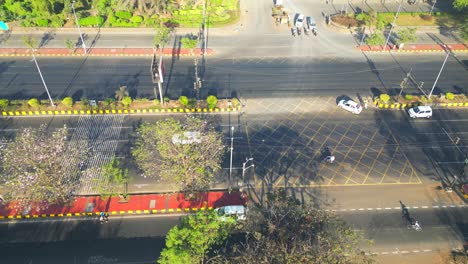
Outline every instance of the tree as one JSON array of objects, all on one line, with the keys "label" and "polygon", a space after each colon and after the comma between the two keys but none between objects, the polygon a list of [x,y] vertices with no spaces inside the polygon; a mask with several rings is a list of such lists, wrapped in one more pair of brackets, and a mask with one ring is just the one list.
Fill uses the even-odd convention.
[{"label": "tree", "polygon": [[193,54],[194,49],[197,45],[198,41],[197,37],[193,36],[189,36],[187,37],[183,37],[181,40],[182,47],[190,49],[190,53]]},{"label": "tree", "polygon": [[454,0],[453,3],[454,8],[459,11],[463,11],[464,9],[468,8],[468,0]]},{"label": "tree", "polygon": [[66,106],[67,107],[72,107],[74,103],[73,98],[71,97],[66,97],[62,100],[62,104]]},{"label": "tree", "polygon": [[227,238],[234,225],[234,220],[227,219],[227,221],[222,221],[214,211],[201,211],[194,215],[183,218],[181,223],[169,231],[166,237],[166,247],[162,252],[158,261],[161,264],[168,264],[203,263],[212,247],[223,243]]},{"label": "tree", "polygon": [[468,18],[465,18],[464,22],[461,26],[460,33],[461,31],[461,36],[463,39],[468,40]]},{"label": "tree", "polygon": [[334,263],[338,264],[359,263],[373,263],[372,259],[361,251],[358,246],[362,238],[341,220],[325,210],[301,203],[295,198],[288,195],[284,189],[280,189],[268,194],[263,205],[257,204],[250,208],[247,217],[245,228],[245,238],[241,241],[229,241],[228,246],[221,251],[228,252],[219,254],[216,263],[259,263]]},{"label": "tree", "polygon": [[79,180],[81,173],[80,167],[86,159],[87,145],[84,141],[77,144],[68,141],[69,131],[67,127],[59,128],[49,132],[45,124],[36,129],[30,128],[23,128],[17,135],[14,141],[0,146],[0,165],[1,170],[0,181],[5,187],[4,198],[8,201],[14,200],[18,201],[18,209],[36,206],[40,208],[44,208],[51,204],[58,204],[67,202],[72,197]]},{"label": "tree", "polygon": [[162,48],[169,42],[170,38],[170,31],[168,27],[162,26],[163,27],[156,28],[156,30],[155,35],[153,39],[153,44],[156,49]]},{"label": "tree", "polygon": [[371,45],[381,45],[385,43],[385,41],[381,33],[379,32],[377,32],[372,34],[367,38],[366,39],[366,44]]},{"label": "tree", "polygon": [[93,177],[97,183],[99,193],[103,197],[109,197],[113,196],[117,194],[125,196],[127,195],[127,188],[126,184],[130,181],[128,174],[128,169],[123,169],[120,162],[114,157],[113,157],[110,162],[101,167],[101,172],[102,178],[96,179],[98,178]]},{"label": "tree", "polygon": [[417,28],[406,28],[399,30],[397,33],[398,40],[398,44],[402,44],[411,42],[415,42],[417,39],[416,34]]},{"label": "tree", "polygon": [[129,94],[127,90],[127,87],[125,86],[121,86],[118,88],[120,89],[115,92],[115,97],[118,101],[122,101],[126,96],[129,96]]},{"label": "tree", "polygon": [[25,46],[33,50],[38,48],[38,40],[30,35],[26,36],[23,36],[23,42]]},{"label": "tree", "polygon": [[222,138],[222,133],[215,131],[209,122],[203,119],[196,117],[189,117],[182,121],[170,118],[154,123],[143,123],[137,130],[137,135],[135,145],[132,152],[138,166],[143,172],[145,176],[164,179],[164,180],[178,184],[181,190],[193,193],[200,190],[206,190],[211,182],[215,174],[220,169],[221,159],[225,151]]}]

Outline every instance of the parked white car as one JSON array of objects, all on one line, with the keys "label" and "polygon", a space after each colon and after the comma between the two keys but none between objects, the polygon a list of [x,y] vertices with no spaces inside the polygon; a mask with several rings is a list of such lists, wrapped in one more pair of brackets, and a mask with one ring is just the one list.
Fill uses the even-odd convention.
[{"label": "parked white car", "polygon": [[418,106],[409,109],[408,112],[411,118],[428,118],[432,117],[432,110],[430,106]]},{"label": "parked white car", "polygon": [[360,114],[362,110],[362,106],[352,100],[348,100],[342,99],[344,100],[339,101],[338,106],[345,110],[346,110],[354,114]]},{"label": "parked white car", "polygon": [[246,220],[246,207],[242,205],[233,205],[229,206],[226,206],[218,208],[217,207],[214,211],[220,216],[221,220],[226,220],[226,217],[233,217],[237,220]]},{"label": "parked white car", "polygon": [[304,21],[305,17],[303,14],[298,14],[296,18],[295,25],[298,28],[302,28],[303,26]]},{"label": "parked white car", "polygon": [[309,16],[306,17],[306,21],[307,27],[311,30],[313,30],[317,28],[316,21],[314,20],[315,19]]}]

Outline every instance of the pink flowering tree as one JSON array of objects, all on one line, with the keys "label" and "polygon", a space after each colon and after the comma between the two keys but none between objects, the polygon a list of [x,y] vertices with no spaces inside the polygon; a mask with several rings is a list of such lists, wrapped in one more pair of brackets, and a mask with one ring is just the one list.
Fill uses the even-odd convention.
[{"label": "pink flowering tree", "polygon": [[206,190],[221,167],[221,161],[225,151],[225,147],[223,143],[223,134],[213,128],[212,124],[206,120],[195,117],[189,117],[182,121],[171,118],[160,121],[156,123],[143,123],[137,130],[137,135],[134,147],[132,153],[138,166],[143,172],[144,176],[157,178],[179,185],[181,190],[193,193],[197,191]]},{"label": "pink flowering tree", "polygon": [[39,128],[24,128],[20,130],[13,142],[5,143],[0,146],[0,181],[4,188],[3,196],[6,201],[15,201],[16,209],[35,208],[42,209],[51,204],[62,204],[68,201],[72,198],[81,174],[81,167],[85,162],[86,158],[87,146],[87,142],[74,142],[73,144],[68,140],[69,130],[66,126],[50,131],[47,130],[46,125],[43,125]]}]

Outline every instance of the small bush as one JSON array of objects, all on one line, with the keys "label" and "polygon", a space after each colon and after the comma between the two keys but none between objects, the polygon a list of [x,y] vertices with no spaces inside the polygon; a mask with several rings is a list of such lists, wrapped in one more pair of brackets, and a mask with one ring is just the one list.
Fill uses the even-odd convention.
[{"label": "small bush", "polygon": [[155,107],[159,107],[160,105],[160,100],[158,99],[154,99],[153,102],[155,106]]},{"label": "small bush", "polygon": [[62,104],[66,106],[67,107],[72,107],[74,102],[73,103],[73,99],[70,97],[66,97],[62,100]]},{"label": "small bush", "polygon": [[89,106],[90,104],[88,99],[84,98],[83,97],[80,101],[81,105],[84,106]]},{"label": "small bush", "polygon": [[64,24],[64,19],[62,17],[57,15],[58,16],[55,16],[51,17],[51,21],[50,23],[52,27],[59,28],[63,26]]},{"label": "small bush", "polygon": [[100,16],[91,16],[83,18],[82,18],[79,20],[80,26],[86,27],[89,26],[95,27],[93,26],[99,26],[103,24],[104,22],[104,18]]},{"label": "small bush", "polygon": [[142,24],[143,18],[144,17],[136,15],[132,17],[131,17],[130,21],[133,23],[140,24],[141,22]]},{"label": "small bush", "polygon": [[390,96],[387,94],[381,94],[380,96],[380,100],[385,103],[389,101],[390,100]]},{"label": "small bush", "polygon": [[427,14],[421,14],[420,16],[422,20],[428,21],[432,21],[433,17],[431,15]]},{"label": "small bush", "polygon": [[181,104],[184,106],[187,106],[189,102],[189,101],[188,97],[184,96],[180,96],[178,100],[180,103]]},{"label": "small bush", "polygon": [[129,107],[127,106],[131,105],[132,101],[132,98],[129,96],[125,96],[122,100],[121,102],[124,106],[125,107]]},{"label": "small bush", "polygon": [[9,100],[7,99],[0,99],[0,108],[3,108],[8,106],[9,104]]},{"label": "small bush", "polygon": [[191,98],[191,100],[190,98],[187,106],[190,108],[195,108],[197,104],[197,100],[193,98]]},{"label": "small bush", "polygon": [[445,96],[447,100],[453,100],[454,98],[454,94],[449,92],[448,94],[447,92]]},{"label": "small bush", "polygon": [[132,16],[131,12],[127,11],[117,11],[115,14],[115,16],[123,19],[130,19]]},{"label": "small bush", "polygon": [[170,101],[170,98],[166,97],[164,97],[163,100],[166,104],[167,103]]},{"label": "small bush", "polygon": [[106,23],[109,23],[107,24],[111,25],[117,21],[117,19],[113,13],[110,13],[107,18]]},{"label": "small bush", "polygon": [[215,107],[217,103],[217,97],[213,95],[211,95],[207,97],[207,100],[208,108],[212,109],[215,108]]},{"label": "small bush", "polygon": [[413,98],[413,96],[409,94],[406,94],[405,97],[406,100],[412,100]]},{"label": "small bush", "polygon": [[40,105],[40,101],[36,98],[31,98],[33,99],[28,100],[28,105],[32,107],[38,107]]},{"label": "small bush", "polygon": [[231,100],[232,106],[236,108],[236,107],[240,106],[240,101],[236,98],[234,98]]},{"label": "small bush", "polygon": [[107,98],[103,101],[102,105],[103,103],[103,107],[104,105],[105,107],[113,105],[115,103],[115,99],[113,98]]},{"label": "small bush", "polygon": [[49,20],[47,19],[41,18],[39,18],[35,20],[36,25],[40,27],[47,27],[49,24]]}]

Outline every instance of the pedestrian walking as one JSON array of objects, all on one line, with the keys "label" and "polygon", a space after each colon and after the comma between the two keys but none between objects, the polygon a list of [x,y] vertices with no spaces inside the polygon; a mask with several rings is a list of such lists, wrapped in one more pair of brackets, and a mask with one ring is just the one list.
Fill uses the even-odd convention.
[{"label": "pedestrian walking", "polygon": [[106,224],[109,220],[109,214],[107,213],[105,213],[104,218]]}]

